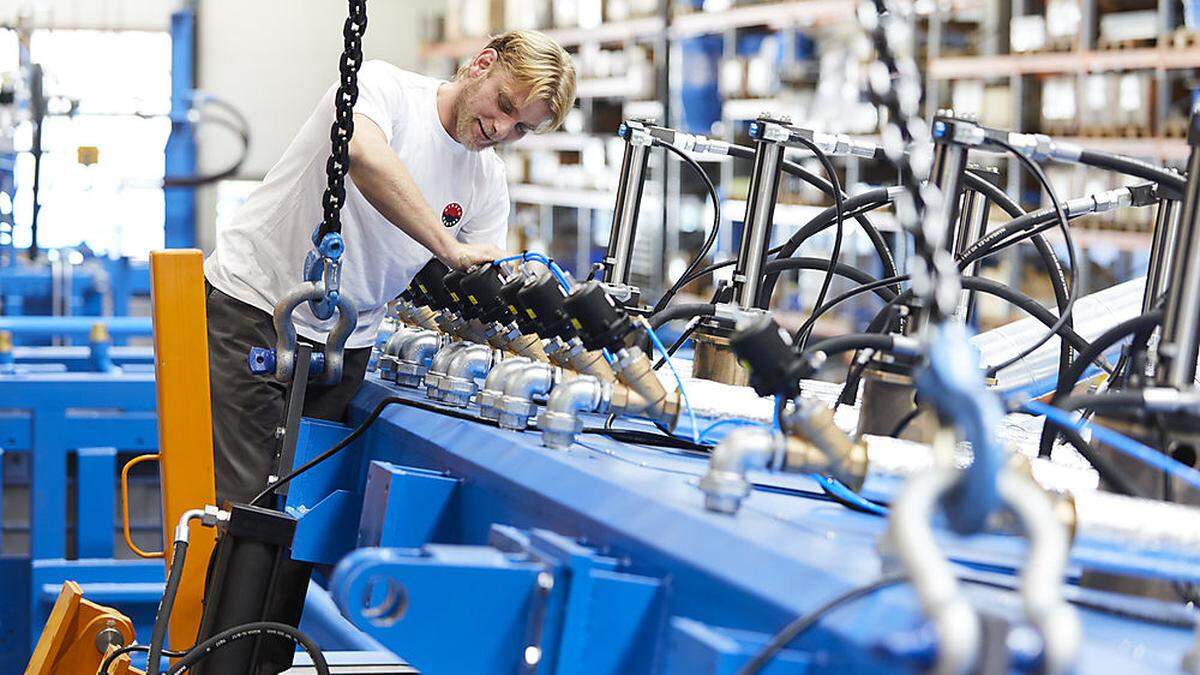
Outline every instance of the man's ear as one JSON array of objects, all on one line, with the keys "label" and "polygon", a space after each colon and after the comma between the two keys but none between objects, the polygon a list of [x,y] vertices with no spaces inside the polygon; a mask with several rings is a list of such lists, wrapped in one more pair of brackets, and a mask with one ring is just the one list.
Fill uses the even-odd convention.
[{"label": "man's ear", "polygon": [[498,54],[496,50],[492,48],[486,48],[479,53],[472,61],[468,69],[469,76],[474,77],[485,76],[490,69],[498,61]]}]

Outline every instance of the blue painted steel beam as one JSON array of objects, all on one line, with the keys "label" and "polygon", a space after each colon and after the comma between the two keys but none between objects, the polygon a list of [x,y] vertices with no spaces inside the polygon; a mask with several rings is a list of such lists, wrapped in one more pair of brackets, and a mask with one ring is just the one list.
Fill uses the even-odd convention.
[{"label": "blue painted steel beam", "polygon": [[93,326],[97,324],[104,324],[112,337],[149,336],[152,332],[151,317],[89,316],[2,316],[0,320],[0,330],[7,330],[17,337],[67,337],[87,339]]},{"label": "blue painted steel beam", "polygon": [[[194,86],[195,14],[191,7],[172,13],[170,30],[172,42],[171,63],[171,129],[165,149],[165,176],[195,175],[197,165],[197,148],[194,126],[188,118]],[[195,189],[190,187],[172,187],[164,189],[165,211],[165,225],[164,240],[166,248],[191,248],[196,246],[196,204]]]},{"label": "blue painted steel beam", "polygon": [[[876,545],[886,526],[885,520],[856,513],[808,492],[812,486],[795,478],[758,474],[755,483],[773,485],[773,490],[755,490],[736,517],[707,512],[695,483],[706,469],[706,456],[632,446],[588,435],[565,453],[543,448],[537,434],[513,432],[398,405],[388,408],[354,448],[361,462],[376,460],[448,474],[462,480],[455,503],[431,537],[443,559],[456,547],[487,546],[493,523],[548,530],[584,540],[589,547],[628,562],[626,572],[670,580],[664,609],[669,622],[647,629],[663,631],[659,646],[684,642],[683,630],[692,649],[724,650],[713,645],[726,644],[732,657],[718,672],[730,672],[766,636],[840,592],[876,580],[885,566]],[[828,673],[908,672],[908,665],[882,659],[874,649],[883,638],[917,629],[925,622],[911,589],[900,585],[831,614],[794,646]],[[1192,630],[1147,623],[1093,609],[1079,609],[1086,637],[1077,672],[1155,673],[1173,671],[1192,642]],[[991,535],[971,538],[952,547],[955,559],[1002,572],[997,576],[1015,584],[1013,571],[1025,560],[1024,542],[1014,537]],[[965,591],[976,605],[1011,619],[1020,619],[1019,603],[1013,592],[968,585]],[[361,421],[383,397],[399,395],[420,398],[371,377],[353,402],[349,423]],[[457,600],[481,608],[488,591],[481,585],[472,597]],[[652,672],[689,672],[663,660],[648,669]],[[359,565],[375,551],[386,556],[388,549],[362,549],[351,556]],[[681,628],[680,618],[703,625],[703,631]],[[463,633],[453,632],[454,649],[464,649]],[[409,612],[417,612],[417,596],[409,593]],[[1086,589],[1071,588],[1071,593],[1087,595]],[[802,666],[777,672],[804,672]]]}]

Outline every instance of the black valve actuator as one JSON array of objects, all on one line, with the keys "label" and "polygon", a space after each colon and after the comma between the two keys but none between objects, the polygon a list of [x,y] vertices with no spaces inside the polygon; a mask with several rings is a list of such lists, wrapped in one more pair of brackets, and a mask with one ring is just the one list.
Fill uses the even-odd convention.
[{"label": "black valve actuator", "polygon": [[468,303],[479,308],[480,318],[487,322],[507,321],[509,311],[507,305],[501,301],[500,292],[504,284],[500,270],[496,265],[486,264],[481,265],[466,273],[461,282],[460,287],[465,294]]},{"label": "black valve actuator", "polygon": [[785,330],[769,317],[764,316],[737,330],[731,337],[731,345],[738,358],[749,371],[749,382],[759,396],[780,395],[790,398],[798,395],[800,378],[805,368],[803,361],[796,355],[791,338]]},{"label": "black valve actuator", "polygon": [[636,328],[626,311],[618,307],[599,282],[592,281],[581,284],[564,300],[564,310],[569,317],[577,322],[575,325],[584,344],[589,350],[604,349],[615,352],[626,346],[625,339]]},{"label": "black valve actuator", "polygon": [[564,294],[556,279],[551,274],[545,274],[529,279],[517,294],[530,318],[539,324],[539,335],[546,337],[557,336],[566,341],[575,336],[575,331],[563,311]]}]

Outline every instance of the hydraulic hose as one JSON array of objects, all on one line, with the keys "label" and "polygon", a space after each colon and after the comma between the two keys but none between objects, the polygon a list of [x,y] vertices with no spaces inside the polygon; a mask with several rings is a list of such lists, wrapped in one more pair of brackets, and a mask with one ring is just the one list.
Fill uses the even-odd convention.
[{"label": "hydraulic hose", "polygon": [[[1049,401],[1049,405],[1056,406],[1069,394],[1086,370],[1089,363],[1101,357],[1108,350],[1128,336],[1152,332],[1161,322],[1163,314],[1162,310],[1156,310],[1121,322],[1101,334],[1084,349],[1080,350],[1079,357],[1065,373],[1061,373],[1054,393]],[[1047,424],[1043,428],[1039,444],[1039,456],[1049,458],[1058,431]]]},{"label": "hydraulic hose", "polygon": [[[831,261],[825,259],[809,257],[804,257],[790,258],[779,258],[768,261],[763,272],[777,275],[783,271],[799,269],[808,270],[827,271]],[[834,267],[834,274],[851,280],[863,285],[872,284],[878,281],[875,277],[860,269],[844,263],[837,263]],[[898,295],[885,284],[872,289],[874,293],[885,301],[891,301]]]},{"label": "hydraulic hose", "polygon": [[650,320],[651,327],[656,330],[663,325],[673,320],[688,319],[699,316],[712,316],[715,312],[716,305],[712,303],[682,303],[669,306],[651,315]]},{"label": "hydraulic hose", "polygon": [[[855,198],[846,196],[843,205],[843,217],[852,217],[863,227],[881,261],[884,276],[894,276],[896,269],[893,257],[878,229],[861,213],[851,216],[850,212],[855,208],[852,203]],[[809,171],[799,164],[785,159],[782,163],[782,170],[831,196],[836,192],[832,183]],[[743,146],[729,145],[728,155],[744,159],[753,159],[755,153],[753,149]],[[836,206],[828,210],[832,219],[829,224],[836,222]],[[764,288],[759,297],[769,299],[770,293]],[[795,249],[785,254],[778,257],[791,256]],[[773,289],[775,281],[771,280],[769,288]]]},{"label": "hydraulic hose", "polygon": [[172,556],[172,561],[166,581],[165,590],[156,615],[152,630],[148,656],[146,675],[160,675],[160,663],[170,617],[175,599],[183,577],[183,570],[188,544],[186,540],[177,540],[173,543]]},{"label": "hydraulic hose", "polygon": [[[1053,327],[1057,320],[1056,316],[1036,301],[1005,285],[986,278],[965,276],[961,279],[963,288],[998,297],[1016,306],[1048,327]],[[1072,361],[1066,372],[1082,362],[1081,374],[1096,357],[1084,358],[1084,352],[1091,346],[1085,339],[1065,324],[1057,332],[1064,342],[1080,352],[1080,358]],[[880,310],[868,325],[867,332],[879,332],[887,329],[887,324],[891,317],[890,311],[893,305],[912,298],[911,289],[906,291]],[[842,403],[852,403],[845,397],[856,395],[861,371],[856,372],[852,369],[843,388]],[[836,304],[846,299],[844,295],[835,298],[812,314],[800,331],[810,328],[815,319]]]},{"label": "hydraulic hose", "polygon": [[168,675],[175,675],[188,669],[202,661],[213,652],[240,639],[251,637],[278,637],[287,639],[299,646],[310,656],[314,670],[320,675],[330,675],[329,666],[322,652],[313,640],[297,629],[289,625],[277,622],[261,621],[232,627],[214,635],[193,648],[168,671]]},{"label": "hydraulic hose", "polygon": [[[1037,234],[1032,237],[1033,244],[1050,278],[1056,306],[1060,316],[1067,309],[1070,298],[1066,275],[1052,248],[1041,234]],[[1007,193],[981,176],[968,170],[963,177],[966,186],[979,192],[1002,209],[1012,218],[1019,220],[1027,215],[1015,201],[1011,199]],[[1064,340],[1060,347],[1059,369],[1061,373],[1069,366],[1073,357],[1070,345]],[[1061,215],[1057,209],[1051,208],[1046,210],[1050,213],[1049,222],[1056,221]],[[1067,327],[1073,328],[1073,317],[1068,317],[1065,323]],[[965,269],[970,263],[960,260],[960,269]],[[987,239],[986,234],[980,240]]]},{"label": "hydraulic hose", "polygon": [[1048,418],[1044,418],[1046,427],[1053,425],[1057,427],[1057,433],[1061,434],[1073,447],[1096,471],[1100,478],[1116,492],[1128,496],[1152,499],[1153,497],[1144,493],[1135,482],[1131,481],[1123,470],[1114,463],[1111,458],[1095,450],[1079,433],[1076,429],[1059,425]]},{"label": "hydraulic hose", "polygon": [[661,146],[677,156],[686,164],[702,179],[713,204],[714,214],[712,227],[701,248],[675,284],[664,293],[654,307],[655,311],[660,310],[668,305],[684,284],[684,280],[699,267],[712,250],[717,238],[721,221],[721,203],[714,184],[702,167],[693,159],[684,152],[672,144],[660,142]]},{"label": "hydraulic hose", "polygon": [[1101,168],[1144,179],[1156,183],[1160,186],[1160,196],[1176,200],[1182,200],[1187,181],[1185,177],[1149,163],[1124,156],[1090,149],[1082,148],[1078,158],[1079,163]]},{"label": "hydraulic hose", "polygon": [[[782,259],[790,257],[810,238],[836,223],[837,215],[836,207],[829,207],[813,218],[780,247],[775,259]],[[877,188],[846,199],[842,208],[845,215],[853,214],[858,215],[891,203],[887,188]],[[869,222],[862,226],[880,260],[884,277],[896,276],[896,269],[894,259],[881,234]],[[778,273],[765,275],[758,300],[758,306],[766,307],[771,298],[778,279]],[[894,290],[899,293],[898,285]],[[857,220],[862,224],[864,220]]]}]

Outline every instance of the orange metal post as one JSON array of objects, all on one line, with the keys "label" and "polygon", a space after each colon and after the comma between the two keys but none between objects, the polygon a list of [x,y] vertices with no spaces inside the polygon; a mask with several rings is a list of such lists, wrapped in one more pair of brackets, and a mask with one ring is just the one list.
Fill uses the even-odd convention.
[{"label": "orange metal post", "polygon": [[[178,520],[185,511],[215,503],[215,497],[208,352],[202,252],[194,249],[174,249],[152,252],[151,257],[153,320],[164,537],[167,569],[171,564],[170,546]],[[192,533],[182,580],[169,627],[170,644],[176,647],[191,646],[198,633],[207,565],[215,544],[215,531],[211,528],[195,528]]]}]

